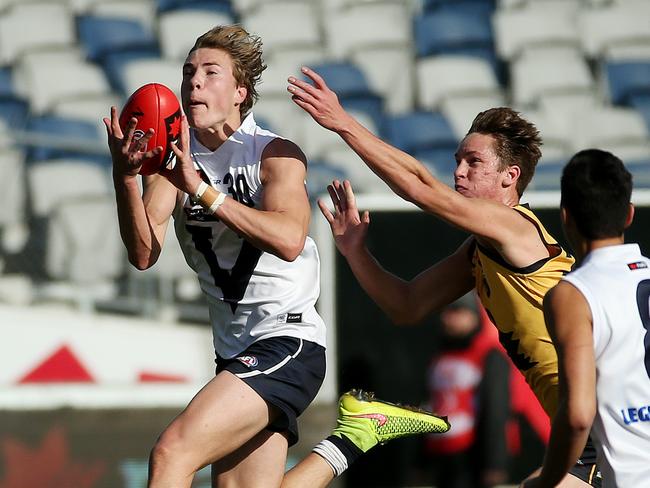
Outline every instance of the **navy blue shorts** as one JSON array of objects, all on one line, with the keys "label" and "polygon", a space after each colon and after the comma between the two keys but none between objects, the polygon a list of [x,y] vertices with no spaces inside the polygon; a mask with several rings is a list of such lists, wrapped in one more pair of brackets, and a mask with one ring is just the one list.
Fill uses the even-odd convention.
[{"label": "navy blue shorts", "polygon": [[257,341],[233,359],[224,359],[217,356],[216,374],[225,370],[235,375],[247,384],[266,402],[279,410],[281,414],[268,425],[267,429],[273,432],[288,432],[289,447],[299,440],[297,418],[308,406],[319,391],[325,376],[326,367],[325,348],[315,343],[292,337],[278,337]]}]

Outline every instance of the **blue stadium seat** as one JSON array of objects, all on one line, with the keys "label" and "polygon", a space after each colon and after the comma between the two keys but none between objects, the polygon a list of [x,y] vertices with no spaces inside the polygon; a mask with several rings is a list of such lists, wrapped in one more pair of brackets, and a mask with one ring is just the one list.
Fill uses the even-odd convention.
[{"label": "blue stadium seat", "polygon": [[31,143],[26,149],[26,163],[63,158],[90,160],[107,165],[110,161],[108,150],[104,150],[105,143],[104,138],[100,136],[97,125],[91,122],[65,117],[50,115],[29,118],[26,129],[30,134]]},{"label": "blue stadium seat", "polygon": [[489,15],[479,11],[465,10],[450,7],[446,7],[414,17],[414,38],[417,56],[422,57],[439,54],[457,54],[460,50],[464,55],[474,51],[477,55],[488,56],[493,55],[493,35]]},{"label": "blue stadium seat", "polygon": [[198,10],[208,10],[211,12],[215,12],[234,16],[235,12],[231,3],[230,0],[156,0],[156,9],[160,12],[167,12],[171,10],[183,10],[187,9]]},{"label": "blue stadium seat", "polygon": [[28,102],[21,98],[10,95],[0,96],[0,118],[6,122],[8,126],[15,130],[19,130],[25,127],[30,111]]},{"label": "blue stadium seat", "polygon": [[2,67],[0,70],[0,96],[13,96],[15,95],[12,78],[12,72],[10,67]]},{"label": "blue stadium seat", "polygon": [[146,48],[142,49],[136,49],[123,51],[109,52],[102,58],[101,63],[107,78],[110,84],[112,89],[124,96],[129,96],[123,77],[125,70],[125,66],[129,63],[141,60],[155,58],[160,58],[160,51],[156,48]]},{"label": "blue stadium seat", "polygon": [[643,94],[650,94],[650,61],[639,61],[615,62],[607,62],[605,67],[611,102],[617,105],[625,105],[630,104],[630,100],[634,95]]},{"label": "blue stadium seat", "polygon": [[379,125],[383,114],[383,99],[371,89],[363,73],[358,67],[351,63],[345,62],[333,62],[312,66],[312,69],[318,73],[332,90],[336,92],[343,107],[347,109],[363,112],[370,116]]},{"label": "blue stadium seat", "polygon": [[414,154],[420,151],[431,150],[440,150],[453,153],[457,147],[458,141],[447,119],[441,113],[426,111],[386,117],[382,126],[382,134],[391,144],[406,152]]},{"label": "blue stadium seat", "polygon": [[443,8],[458,8],[469,11],[480,12],[490,14],[497,8],[496,0],[424,0],[422,5],[424,13],[425,12],[436,10]]},{"label": "blue stadium seat", "polygon": [[132,19],[89,15],[80,15],[77,21],[79,41],[83,46],[89,59],[93,61],[100,61],[105,56],[110,53],[127,50],[157,49],[158,45],[157,40],[153,33],[144,28],[138,21]]},{"label": "blue stadium seat", "polygon": [[639,93],[630,95],[628,100],[631,107],[635,108],[643,117],[649,132],[650,132],[650,92],[648,93]]},{"label": "blue stadium seat", "polygon": [[499,60],[494,47],[494,39],[490,12],[486,9],[464,8],[461,3],[442,6],[436,10],[428,12],[414,18],[413,32],[416,55],[419,58],[438,55],[462,55],[482,58],[490,63],[501,84],[505,82],[505,68]]}]

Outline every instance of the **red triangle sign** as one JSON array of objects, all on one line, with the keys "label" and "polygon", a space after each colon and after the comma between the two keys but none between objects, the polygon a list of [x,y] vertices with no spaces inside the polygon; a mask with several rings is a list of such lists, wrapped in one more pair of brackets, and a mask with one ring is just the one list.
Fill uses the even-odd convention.
[{"label": "red triangle sign", "polygon": [[82,382],[87,383],[95,383],[94,379],[67,345],[63,345],[58,349],[35,368],[18,381],[19,384],[32,383]]}]

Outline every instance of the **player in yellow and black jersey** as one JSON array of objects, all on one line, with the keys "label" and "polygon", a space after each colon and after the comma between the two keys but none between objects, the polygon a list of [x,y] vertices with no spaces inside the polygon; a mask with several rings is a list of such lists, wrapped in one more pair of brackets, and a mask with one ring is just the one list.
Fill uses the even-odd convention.
[{"label": "player in yellow and black jersey", "polygon": [[[514,363],[522,372],[549,415],[554,416],[558,399],[557,357],[544,323],[542,300],[547,290],[554,286],[571,268],[573,260],[547,232],[532,212],[520,204],[520,198],[532,178],[541,153],[541,139],[535,127],[510,108],[493,108],[478,114],[457,150],[453,190],[437,179],[416,159],[377,138],[342,108],[336,96],[318,75],[305,67],[302,71],[314,84],[291,77],[289,89],[294,102],[307,112],[322,126],[338,134],[360,157],[398,195],[453,226],[466,231],[472,235],[451,255],[428,268],[410,281],[403,280],[382,268],[366,247],[365,241],[370,220],[368,213],[359,214],[350,182],[335,181],[328,188],[334,207],[333,214],[323,202],[318,202],[322,212],[330,224],[337,247],[344,256],[363,288],[396,324],[414,324],[473,289],[477,291],[498,329],[501,340]],[[595,451],[587,449],[571,474],[558,487],[598,486],[599,478],[589,475],[595,464]]]}]

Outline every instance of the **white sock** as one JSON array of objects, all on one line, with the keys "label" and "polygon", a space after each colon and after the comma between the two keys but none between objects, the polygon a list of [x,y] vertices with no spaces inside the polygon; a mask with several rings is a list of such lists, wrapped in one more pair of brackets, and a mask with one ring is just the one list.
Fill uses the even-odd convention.
[{"label": "white sock", "polygon": [[312,451],[321,456],[330,466],[334,473],[335,477],[343,473],[348,467],[348,463],[347,459],[335,444],[326,439],[315,446]]}]

